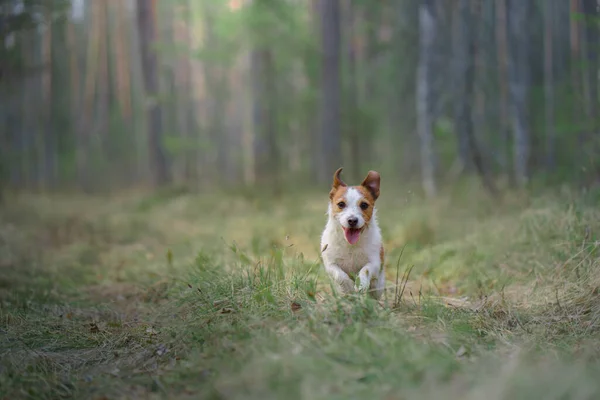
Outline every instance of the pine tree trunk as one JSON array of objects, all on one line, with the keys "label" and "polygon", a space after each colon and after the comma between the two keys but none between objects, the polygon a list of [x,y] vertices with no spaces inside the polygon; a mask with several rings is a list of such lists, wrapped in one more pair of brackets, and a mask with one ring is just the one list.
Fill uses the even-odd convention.
[{"label": "pine tree trunk", "polygon": [[322,55],[320,121],[320,143],[318,179],[322,183],[328,183],[333,172],[341,166],[341,138],[340,115],[341,99],[340,88],[341,34],[340,7],[339,0],[320,0]]},{"label": "pine tree trunk", "polygon": [[554,125],[554,74],[553,51],[553,0],[546,0],[543,8],[544,14],[544,97],[545,121],[546,153],[546,168],[550,171],[554,171],[556,164],[555,148],[556,138],[556,133]]},{"label": "pine tree trunk", "polygon": [[514,160],[514,167],[515,181],[519,187],[525,186],[529,179],[529,161],[531,149],[531,141],[528,120],[528,110],[530,77],[529,64],[529,42],[528,21],[530,0],[508,0],[508,24],[510,29],[509,42],[509,76],[510,108],[513,132]]},{"label": "pine tree trunk", "polygon": [[156,41],[156,0],[137,0],[137,20],[138,24],[143,75],[147,118],[147,124],[151,167],[153,171],[154,182],[156,186],[160,186],[170,183],[170,178],[166,156],[162,141],[162,131],[163,125],[161,108],[158,97],[159,93],[158,59],[156,51],[153,47]]},{"label": "pine tree trunk", "polygon": [[431,87],[431,72],[435,47],[436,25],[433,0],[421,0],[419,8],[419,58],[417,70],[417,129],[420,140],[421,172],[422,186],[427,197],[432,197],[436,196],[437,190],[435,178],[435,161],[433,129]]}]

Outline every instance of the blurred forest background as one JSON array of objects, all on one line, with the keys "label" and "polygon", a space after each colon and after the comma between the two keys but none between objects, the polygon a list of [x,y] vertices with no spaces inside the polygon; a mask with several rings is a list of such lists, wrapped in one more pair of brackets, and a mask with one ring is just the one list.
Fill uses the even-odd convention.
[{"label": "blurred forest background", "polygon": [[433,197],[442,185],[468,173],[479,176],[492,193],[508,187],[527,187],[533,180],[548,184],[572,182],[589,186],[600,179],[600,158],[598,75],[599,25],[597,0],[109,0],[1,0],[0,5],[0,180],[3,190],[79,190],[95,192],[145,185],[234,186],[266,185],[276,188],[312,182],[328,184],[336,167],[344,166],[349,180],[360,179],[367,169],[378,169],[395,183],[419,182],[425,194]]}]

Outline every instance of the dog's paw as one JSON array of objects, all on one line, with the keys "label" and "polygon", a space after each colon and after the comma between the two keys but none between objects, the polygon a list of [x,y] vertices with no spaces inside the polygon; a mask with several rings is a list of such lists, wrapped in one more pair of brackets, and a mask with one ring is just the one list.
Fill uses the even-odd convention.
[{"label": "dog's paw", "polygon": [[357,293],[364,294],[368,292],[369,288],[369,281],[365,279],[360,280],[362,279],[359,275],[356,279],[355,284],[355,290]]}]

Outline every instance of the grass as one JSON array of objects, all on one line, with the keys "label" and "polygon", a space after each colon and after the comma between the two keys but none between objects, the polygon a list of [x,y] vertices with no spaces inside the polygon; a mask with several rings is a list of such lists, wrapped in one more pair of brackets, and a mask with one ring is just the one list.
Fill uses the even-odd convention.
[{"label": "grass", "polygon": [[194,398],[245,399],[294,398],[325,399],[373,397],[385,399],[430,398],[465,399],[593,399],[599,395],[600,262],[599,253],[600,212],[593,194],[575,195],[566,189],[537,195],[509,194],[498,204],[467,183],[433,201],[426,202],[409,192],[389,188],[379,201],[379,217],[386,242],[388,289],[381,303],[359,296],[339,297],[332,292],[318,259],[319,236],[325,220],[326,195],[320,194],[289,194],[277,200],[248,195],[198,195],[179,190],[150,195],[137,193],[108,198],[75,196],[13,196],[0,214],[0,399],[41,398]]}]

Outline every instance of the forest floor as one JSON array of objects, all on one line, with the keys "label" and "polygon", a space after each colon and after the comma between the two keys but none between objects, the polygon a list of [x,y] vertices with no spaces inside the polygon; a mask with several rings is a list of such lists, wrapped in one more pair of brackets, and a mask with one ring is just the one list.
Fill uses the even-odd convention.
[{"label": "forest floor", "polygon": [[600,212],[597,195],[574,195],[568,189],[534,196],[509,194],[499,203],[469,184],[459,185],[435,201],[425,201],[406,190],[385,189],[378,203],[380,224],[386,241],[388,290],[380,303],[361,297],[339,297],[332,294],[318,260],[319,238],[325,222],[326,194],[289,194],[277,200],[240,194],[200,195],[174,190],[148,195],[133,193],[107,197],[17,195],[8,199],[0,214],[0,399],[43,398],[111,399],[128,398],[311,399],[373,398],[392,399],[591,399],[600,397]]}]

